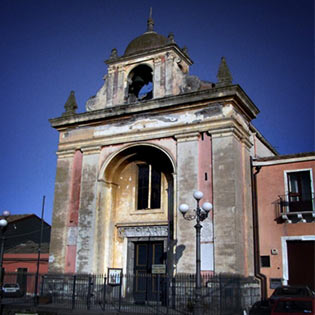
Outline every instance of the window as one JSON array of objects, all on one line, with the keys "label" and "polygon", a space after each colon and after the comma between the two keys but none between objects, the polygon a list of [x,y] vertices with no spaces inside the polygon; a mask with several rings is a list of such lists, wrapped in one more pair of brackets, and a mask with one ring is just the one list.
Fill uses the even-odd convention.
[{"label": "window", "polygon": [[311,211],[313,210],[312,205],[311,174],[309,170],[300,170],[302,171],[287,172],[288,193],[289,211],[294,212]]},{"label": "window", "polygon": [[270,256],[260,256],[261,260],[261,267],[270,267]]},{"label": "window", "polygon": [[157,209],[161,207],[161,172],[155,168],[151,165],[145,164],[138,164],[138,192],[137,205],[137,209]]}]

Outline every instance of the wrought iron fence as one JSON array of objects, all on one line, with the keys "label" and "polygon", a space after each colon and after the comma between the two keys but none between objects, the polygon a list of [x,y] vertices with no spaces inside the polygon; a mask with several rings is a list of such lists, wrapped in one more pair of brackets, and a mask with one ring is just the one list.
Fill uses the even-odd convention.
[{"label": "wrought iron fence", "polygon": [[[22,303],[36,304],[47,307],[71,310],[93,310],[142,314],[191,314],[194,308],[195,290],[195,275],[187,274],[178,274],[174,277],[163,275],[134,274],[122,275],[115,281],[109,281],[106,275],[68,274],[50,274],[40,275],[38,279],[38,286],[40,290],[37,297],[34,293],[36,275],[28,273],[23,276],[13,273],[4,275],[4,283],[19,283],[21,288],[22,296],[8,297],[3,296],[2,303],[6,304]],[[259,299],[259,286],[256,280],[233,275],[219,274],[221,275],[202,275],[202,303],[203,313],[212,315],[227,314],[239,314]]]}]

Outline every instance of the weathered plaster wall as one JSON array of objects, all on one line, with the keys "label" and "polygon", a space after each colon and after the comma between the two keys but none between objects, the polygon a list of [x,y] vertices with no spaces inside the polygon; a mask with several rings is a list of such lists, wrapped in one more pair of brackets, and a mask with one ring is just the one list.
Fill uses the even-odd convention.
[{"label": "weathered plaster wall", "polygon": [[96,191],[98,168],[99,148],[83,148],[82,174],[81,181],[80,207],[79,211],[78,234],[76,267],[76,271],[80,273],[88,273],[93,272],[93,260],[91,259],[94,255],[94,246],[96,245],[94,241],[95,237],[95,228],[96,208],[97,196]]},{"label": "weathered plaster wall", "polygon": [[259,138],[256,133],[254,133],[251,138],[251,140],[253,143],[253,145],[251,149],[251,155],[256,158],[259,158],[272,156],[276,155],[271,151],[271,149],[266,146]]},{"label": "weathered plaster wall", "polygon": [[[131,163],[120,172],[118,169],[118,178],[117,184],[115,208],[111,210],[114,212],[114,216],[113,220],[114,226],[121,225],[128,226],[138,224],[139,226],[150,225],[155,225],[162,222],[166,225],[167,219],[167,183],[164,175],[162,173],[162,185],[161,189],[162,195],[161,207],[157,209],[137,210],[137,201],[136,199],[137,195],[136,191],[137,183],[137,167],[136,163]],[[123,267],[123,258],[126,254],[123,240],[125,239],[118,235],[116,227],[113,234],[113,251],[111,252],[112,260],[111,266]]]},{"label": "weathered plaster wall", "polygon": [[70,188],[72,169],[73,153],[70,152],[68,155],[59,155],[57,162],[57,169],[55,183],[55,188],[54,205],[50,245],[49,266],[49,272],[65,272],[65,257],[67,237],[67,224],[69,207],[70,197]]},{"label": "weathered plaster wall", "polygon": [[77,150],[74,155],[73,159],[72,176],[70,186],[70,194],[69,211],[69,215],[67,225],[68,226],[67,239],[66,257],[65,272],[68,273],[75,273],[76,253],[77,245],[78,222],[80,199],[81,178],[82,166],[82,152],[79,150]]},{"label": "weathered plaster wall", "polygon": [[[215,271],[246,275],[249,271],[246,259],[246,231],[247,227],[245,226],[246,208],[250,201],[248,194],[244,193],[244,175],[249,171],[248,167],[244,170],[245,165],[242,159],[242,145],[238,139],[233,133],[227,132],[212,134],[213,166],[213,182],[214,218],[215,252]],[[247,233],[251,233],[251,227]]]},{"label": "weathered plaster wall", "polygon": [[[198,134],[194,133],[195,134],[185,134],[176,136],[177,142],[177,195],[178,205],[185,203],[189,205],[191,209],[195,209],[196,204],[192,195],[198,185]],[[177,217],[177,246],[175,255],[177,264],[177,272],[188,273],[193,273],[195,270],[195,241],[194,243],[195,236],[194,221],[187,221],[179,214]]]},{"label": "weathered plaster wall", "polygon": [[[199,164],[198,177],[198,189],[203,192],[204,198],[199,202],[202,207],[203,202],[207,201],[213,204],[212,195],[212,150],[211,137],[206,133],[202,133],[199,138],[198,153]],[[214,266],[213,239],[213,211],[210,211],[208,218],[201,223],[203,227],[201,230],[201,271],[213,271]]]}]

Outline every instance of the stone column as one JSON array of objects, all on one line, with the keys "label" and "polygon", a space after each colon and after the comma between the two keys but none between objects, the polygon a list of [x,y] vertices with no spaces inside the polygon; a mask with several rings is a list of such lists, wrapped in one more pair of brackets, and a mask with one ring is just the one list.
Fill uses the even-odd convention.
[{"label": "stone column", "polygon": [[117,92],[115,104],[123,104],[124,100],[124,77],[125,73],[123,68],[124,67],[120,66],[118,68],[118,77],[117,88]]},{"label": "stone column", "polygon": [[108,105],[108,106],[113,104],[113,91],[114,75],[114,71],[112,67],[111,67],[109,68],[108,69],[108,73],[106,81],[107,86],[106,87],[106,97],[107,97],[106,101],[106,105]]},{"label": "stone column", "polygon": [[72,175],[70,187],[70,195],[68,213],[67,225],[68,229],[67,234],[67,247],[66,251],[65,272],[68,273],[74,273],[75,271],[76,250],[78,229],[78,217],[80,201],[80,191],[82,168],[82,153],[80,150],[76,150],[73,158]]},{"label": "stone column", "polygon": [[225,272],[244,275],[246,267],[245,256],[245,232],[244,219],[246,199],[249,197],[244,194],[244,164],[242,160],[242,143],[231,128],[224,131],[211,132],[212,136],[213,168],[213,190],[214,212],[214,230],[215,264],[215,273]]},{"label": "stone column", "polygon": [[172,95],[173,93],[173,65],[175,56],[173,54],[169,54],[166,58],[165,73],[165,95]]},{"label": "stone column", "polygon": [[81,149],[83,153],[81,185],[80,206],[79,211],[78,234],[76,268],[76,272],[81,273],[93,273],[94,249],[95,244],[94,240],[96,212],[97,194],[97,179],[100,147],[86,147]]},{"label": "stone column", "polygon": [[54,201],[53,214],[50,246],[49,265],[49,272],[56,273],[63,273],[65,270],[65,259],[67,239],[67,223],[69,219],[68,211],[69,209],[71,185],[72,171],[73,158],[75,151],[73,150],[68,150],[66,151],[61,151],[57,152],[58,159],[57,162],[57,167],[55,183],[55,188]]},{"label": "stone column", "polygon": [[197,222],[193,221],[186,221],[178,211],[178,206],[183,203],[188,204],[191,210],[196,208],[196,203],[193,197],[193,192],[198,189],[198,141],[199,133],[189,133],[191,134],[178,135],[175,137],[177,141],[177,205],[175,211],[177,212],[176,233],[177,243],[175,257],[175,263],[177,263],[177,273],[194,273],[196,266],[196,243],[195,245],[196,232],[194,226]]},{"label": "stone column", "polygon": [[154,98],[158,98],[164,96],[164,93],[163,88],[165,88],[161,86],[161,58],[155,58],[154,61],[154,67],[153,90],[153,96]]}]

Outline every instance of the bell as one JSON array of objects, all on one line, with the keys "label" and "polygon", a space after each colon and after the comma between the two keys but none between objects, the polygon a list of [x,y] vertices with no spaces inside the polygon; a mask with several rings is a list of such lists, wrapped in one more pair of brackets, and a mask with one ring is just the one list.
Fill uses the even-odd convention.
[{"label": "bell", "polygon": [[136,76],[133,81],[134,84],[140,85],[144,85],[145,82],[144,81],[142,78],[143,77],[137,76]]}]

